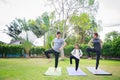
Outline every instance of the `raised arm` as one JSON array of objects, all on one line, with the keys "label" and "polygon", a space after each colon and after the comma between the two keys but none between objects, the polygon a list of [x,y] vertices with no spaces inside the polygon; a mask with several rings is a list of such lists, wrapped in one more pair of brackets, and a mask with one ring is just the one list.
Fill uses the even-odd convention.
[{"label": "raised arm", "polygon": [[92,38],[88,43],[88,44],[92,49],[91,43],[92,45],[93,40]]},{"label": "raised arm", "polygon": [[71,54],[74,54],[75,50],[74,48],[71,52]]},{"label": "raised arm", "polygon": [[53,50],[53,41],[52,39],[51,46]]},{"label": "raised arm", "polygon": [[80,58],[83,54],[83,53],[80,49]]},{"label": "raised arm", "polygon": [[103,42],[100,38],[100,43],[102,49],[103,43]]},{"label": "raised arm", "polygon": [[67,44],[65,41],[61,47],[60,48],[60,52]]}]

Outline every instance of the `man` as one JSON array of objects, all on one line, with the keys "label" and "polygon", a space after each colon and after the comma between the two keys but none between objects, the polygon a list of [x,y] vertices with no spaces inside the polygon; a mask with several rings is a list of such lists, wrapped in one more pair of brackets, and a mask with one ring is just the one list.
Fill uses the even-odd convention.
[{"label": "man", "polygon": [[[88,46],[89,44],[90,48],[87,48],[88,58],[88,59],[92,59],[91,58],[90,52],[95,52],[97,57],[96,58],[96,65],[95,69],[97,70],[99,65],[99,61],[101,53],[102,44],[103,44],[102,40],[98,38],[98,33],[94,33],[93,38],[89,41]],[[94,47],[91,46],[91,44],[92,42]]]},{"label": "man", "polygon": [[62,50],[66,45],[66,41],[65,43],[64,39],[61,38],[61,33],[59,32],[56,33],[56,38],[52,41],[54,44],[54,46],[52,46],[52,49],[45,51],[45,54],[47,58],[50,58],[49,54],[52,53],[54,53],[55,57],[55,71],[56,71],[58,64],[59,55]]}]

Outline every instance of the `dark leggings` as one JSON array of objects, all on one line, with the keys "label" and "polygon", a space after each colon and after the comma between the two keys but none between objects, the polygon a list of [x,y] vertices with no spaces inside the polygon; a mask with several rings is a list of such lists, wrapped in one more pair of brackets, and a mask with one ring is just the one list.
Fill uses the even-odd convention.
[{"label": "dark leggings", "polygon": [[77,72],[79,65],[79,59],[78,59],[72,55],[70,57],[70,64],[72,64],[72,59],[75,59],[75,69]]},{"label": "dark leggings", "polygon": [[55,51],[52,49],[45,51],[45,54],[47,58],[50,58],[49,54],[54,53],[55,57],[55,67],[56,69],[58,65],[58,61],[59,55],[60,53]]},{"label": "dark leggings", "polygon": [[96,50],[93,48],[87,48],[88,57],[91,57],[90,52],[96,52],[96,57],[97,55],[96,62],[96,69],[97,69],[99,65],[99,61],[101,52],[100,50]]}]

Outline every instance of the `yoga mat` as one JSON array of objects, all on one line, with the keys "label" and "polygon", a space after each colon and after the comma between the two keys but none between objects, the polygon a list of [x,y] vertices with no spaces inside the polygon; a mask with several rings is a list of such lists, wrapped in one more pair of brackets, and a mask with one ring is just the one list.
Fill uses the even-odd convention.
[{"label": "yoga mat", "polygon": [[73,76],[84,76],[88,75],[79,68],[78,69],[76,72],[74,67],[67,67],[67,69],[68,75]]},{"label": "yoga mat", "polygon": [[53,67],[49,67],[47,71],[46,70],[45,75],[52,76],[60,76],[61,74],[61,67],[58,67],[56,71],[55,72],[55,68]]},{"label": "yoga mat", "polygon": [[92,74],[99,75],[112,75],[112,74],[103,70],[99,68],[98,68],[96,72],[95,67],[87,67],[87,68]]}]

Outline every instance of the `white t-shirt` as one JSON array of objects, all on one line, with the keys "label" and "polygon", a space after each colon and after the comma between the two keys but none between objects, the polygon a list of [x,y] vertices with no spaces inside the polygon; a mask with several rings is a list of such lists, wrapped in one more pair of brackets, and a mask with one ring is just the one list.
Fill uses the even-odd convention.
[{"label": "white t-shirt", "polygon": [[78,59],[80,59],[80,58],[83,54],[81,50],[82,49],[73,49],[73,52],[72,50],[71,54]]}]

